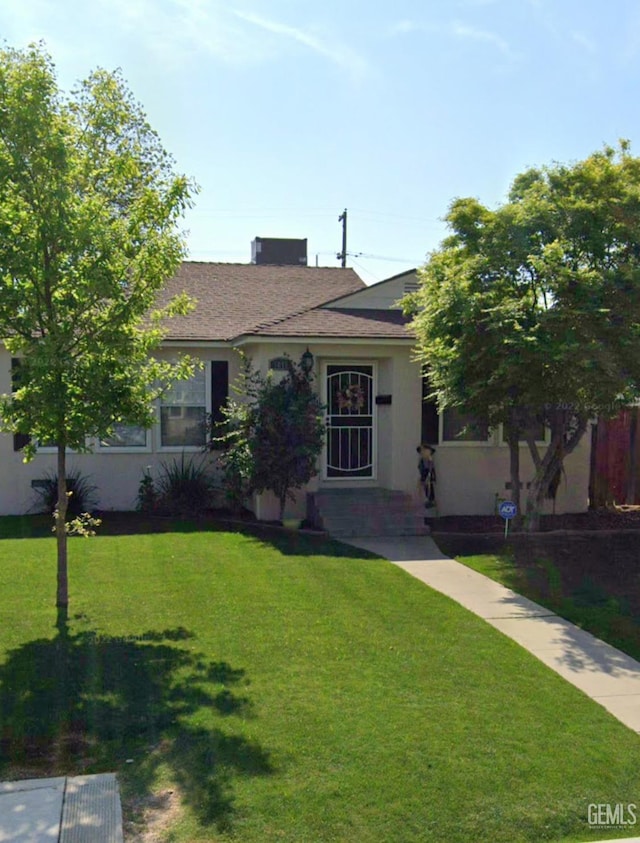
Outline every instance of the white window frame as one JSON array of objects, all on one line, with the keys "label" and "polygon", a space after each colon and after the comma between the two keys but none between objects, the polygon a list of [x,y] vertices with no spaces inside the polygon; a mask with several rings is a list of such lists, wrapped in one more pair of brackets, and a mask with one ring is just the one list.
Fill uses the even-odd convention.
[{"label": "white window frame", "polygon": [[103,454],[106,453],[125,453],[129,454],[142,453],[150,453],[152,450],[152,432],[150,428],[145,429],[145,446],[103,446],[101,443],[100,438],[95,438],[95,451]]},{"label": "white window frame", "polygon": [[445,408],[438,413],[438,422],[439,442],[438,447],[483,447],[495,445],[495,432],[490,426],[487,439],[467,440],[456,440],[458,439],[448,440],[444,440],[444,414],[447,410],[452,408]]},{"label": "white window frame", "polygon": [[[551,442],[551,431],[549,426],[545,424],[545,438],[542,440],[534,440],[535,444],[541,446],[549,446]],[[508,447],[509,445],[506,437],[504,424],[499,424],[499,447]],[[528,447],[526,440],[519,440],[519,447]]]},{"label": "white window frame", "polygon": [[[162,402],[159,398],[157,404],[157,422],[155,426],[156,444],[156,452],[163,453],[202,453],[205,445],[162,445],[162,420],[161,416]],[[210,361],[206,360],[201,370],[204,374],[205,380],[205,418],[211,411],[211,368]]]},{"label": "white window frame", "polygon": [[[57,454],[58,449],[57,445],[49,446],[40,446],[38,440],[34,437],[32,437],[36,445],[36,455],[41,454],[46,455]],[[77,454],[81,453],[67,446],[65,449],[65,454]],[[92,442],[91,438],[85,437],[85,445],[91,446]]]},{"label": "white window frame", "polygon": [[[57,446],[40,446],[36,441],[36,457],[38,454],[47,455],[57,454],[58,449]],[[73,454],[80,453],[66,446],[65,451],[66,454]]]}]

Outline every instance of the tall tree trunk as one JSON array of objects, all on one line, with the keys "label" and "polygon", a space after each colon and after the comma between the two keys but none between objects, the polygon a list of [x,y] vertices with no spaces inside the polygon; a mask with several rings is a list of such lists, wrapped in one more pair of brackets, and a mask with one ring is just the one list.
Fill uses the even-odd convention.
[{"label": "tall tree trunk", "polygon": [[536,475],[530,485],[526,501],[525,524],[525,530],[528,532],[538,532],[540,528],[540,516],[545,496],[543,477],[539,476],[537,471]]},{"label": "tall tree trunk", "polygon": [[570,428],[570,420],[565,411],[552,426],[551,442],[541,460],[534,440],[526,439],[536,468],[535,475],[528,492],[526,505],[525,524],[525,530],[529,532],[535,532],[539,530],[540,522],[540,515],[551,484],[558,471],[562,470],[564,460],[575,448],[586,431],[588,417],[581,415],[577,416],[577,423]]},{"label": "tall tree trunk", "polygon": [[55,522],[55,529],[57,544],[57,596],[56,605],[59,611],[66,613],[68,606],[67,543],[66,516],[68,505],[66,474],[66,451],[64,443],[59,443],[57,449],[58,498]]}]

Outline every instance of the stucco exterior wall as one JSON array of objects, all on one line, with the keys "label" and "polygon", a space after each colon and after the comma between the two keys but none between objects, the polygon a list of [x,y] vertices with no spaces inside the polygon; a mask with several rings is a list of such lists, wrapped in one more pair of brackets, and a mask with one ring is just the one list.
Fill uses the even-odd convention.
[{"label": "stucco exterior wall", "polygon": [[[376,406],[378,477],[373,481],[351,481],[352,486],[378,485],[387,488],[403,490],[419,498],[416,493],[418,473],[416,448],[420,440],[421,412],[421,385],[419,365],[413,361],[411,348],[372,343],[357,345],[337,345],[326,343],[279,343],[275,342],[247,349],[256,362],[266,367],[268,360],[286,353],[297,360],[308,346],[314,355],[314,373],[319,380],[324,364],[339,362],[375,362],[377,371],[377,394],[392,395],[392,404]],[[489,515],[495,512],[496,498],[508,499],[511,495],[506,485],[509,481],[509,452],[496,431],[490,444],[438,443],[435,460],[438,474],[437,497],[439,515]],[[565,462],[565,474],[558,490],[555,509],[556,513],[585,511],[588,505],[590,438],[588,432]],[[526,445],[521,445],[521,462],[522,500],[524,504],[527,483],[534,476],[533,464]],[[277,503],[268,496],[263,496],[256,504],[257,516],[267,519],[277,519]],[[311,481],[308,491],[345,484],[323,478],[322,473]],[[292,515],[305,516],[305,496],[301,494],[288,509]],[[553,502],[547,500],[544,511],[552,512]]]},{"label": "stucco exterior wall", "polygon": [[[402,346],[372,342],[355,344],[338,344],[326,342],[273,342],[248,345],[244,349],[258,367],[266,369],[270,360],[286,353],[297,362],[308,346],[314,357],[314,376],[317,389],[323,394],[322,375],[325,365],[333,363],[375,363],[375,392],[392,396],[392,405],[375,405],[377,469],[375,479],[352,481],[354,485],[413,489],[417,475],[416,471],[415,448],[419,440],[421,387],[418,366],[410,362],[410,347],[408,343]],[[278,505],[273,495],[260,495],[255,502],[255,512],[260,519],[268,520],[277,519]],[[324,466],[321,460],[320,473],[310,481],[307,491],[314,491],[319,488],[344,487],[346,481],[325,479]],[[306,494],[297,494],[296,502],[288,505],[287,514],[302,517],[306,514]]]},{"label": "stucco exterior wall", "polygon": [[[98,507],[104,510],[130,510],[135,508],[138,486],[145,467],[151,466],[151,473],[155,475],[161,462],[170,462],[184,452],[197,458],[202,454],[199,448],[161,448],[158,424],[150,432],[149,449],[121,452],[97,449],[94,442],[94,452],[89,454],[69,453],[67,458],[69,471],[77,469],[97,487]],[[52,451],[40,451],[30,463],[25,464],[21,453],[13,451],[13,436],[0,433],[0,515],[22,514],[32,509],[37,502],[37,497],[31,485],[32,481],[43,478],[47,473],[53,474],[56,470],[56,454]],[[205,361],[226,359],[229,363],[229,377],[232,382],[238,371],[238,357],[229,347],[186,347],[181,345],[179,350]],[[4,347],[0,345],[0,393],[9,393],[11,389],[11,357]],[[158,356],[166,358],[176,357],[178,347],[162,349]]]},{"label": "stucco exterior wall", "polygon": [[[438,515],[490,515],[495,512],[496,496],[502,499],[511,499],[512,495],[506,485],[509,481],[509,447],[497,444],[487,445],[440,443],[435,458],[438,482],[436,494]],[[558,490],[555,509],[557,513],[586,511],[588,504],[590,437],[587,432],[576,449],[565,461],[565,474]],[[525,445],[520,448],[521,503],[524,508],[527,491],[527,484],[534,476],[534,467],[528,449]],[[553,512],[553,502],[548,500],[542,512],[549,513]]]},{"label": "stucco exterior wall", "polygon": [[[324,364],[353,362],[374,363],[376,367],[376,395],[391,395],[391,404],[375,405],[377,472],[375,480],[347,481],[352,486],[378,486],[406,491],[416,496],[418,456],[415,449],[420,440],[421,410],[421,384],[418,364],[412,361],[411,346],[372,341],[367,343],[311,341],[274,341],[247,344],[244,350],[264,372],[270,360],[286,353],[297,362],[308,346],[314,356],[314,373],[318,388],[322,390],[321,377]],[[435,458],[438,478],[437,497],[439,515],[466,514],[488,515],[494,512],[496,497],[508,498],[509,452],[495,434],[492,444],[440,443]],[[146,466],[154,473],[161,462],[180,456],[181,449],[160,449],[157,425],[151,436],[149,451],[120,453],[99,451],[86,455],[69,455],[69,468],[77,468],[98,487],[99,507],[105,510],[124,510],[134,508],[139,481]],[[25,513],[36,499],[30,482],[55,469],[55,453],[39,453],[30,464],[24,465],[21,454],[13,451],[12,436],[0,433],[0,515]],[[566,476],[562,479],[556,502],[557,513],[585,511],[588,501],[590,437],[587,432],[576,450],[566,461]],[[184,351],[206,360],[228,360],[230,384],[237,377],[239,358],[229,347],[183,347]],[[324,478],[322,470],[289,508],[287,514],[303,517],[306,513],[306,492],[346,483]],[[269,520],[278,518],[278,503],[272,495],[264,494],[252,502],[258,518]],[[10,355],[0,346],[0,393],[10,391]],[[526,445],[521,451],[523,494],[534,471]],[[171,356],[177,350],[166,348],[162,355]],[[189,451],[198,456],[198,448]],[[553,506],[549,500],[547,511]]]}]

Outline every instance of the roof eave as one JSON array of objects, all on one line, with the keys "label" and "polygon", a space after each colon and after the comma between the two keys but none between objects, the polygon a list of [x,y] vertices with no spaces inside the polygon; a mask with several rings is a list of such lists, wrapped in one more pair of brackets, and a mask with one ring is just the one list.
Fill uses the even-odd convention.
[{"label": "roof eave", "polygon": [[233,340],[233,345],[241,346],[253,342],[304,343],[315,343],[359,345],[370,342],[383,345],[415,345],[415,337],[362,336],[358,337],[348,336],[308,334],[288,335],[252,334],[248,333],[236,336]]}]

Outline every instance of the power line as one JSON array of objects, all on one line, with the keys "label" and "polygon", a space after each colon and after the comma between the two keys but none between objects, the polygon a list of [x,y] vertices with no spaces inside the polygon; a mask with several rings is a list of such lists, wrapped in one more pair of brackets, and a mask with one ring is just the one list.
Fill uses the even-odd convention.
[{"label": "power line", "polygon": [[[260,207],[250,206],[218,208],[214,206],[196,204],[190,213],[208,215],[224,215],[236,219],[262,218],[267,219],[274,218],[281,214],[294,213],[305,218],[314,217],[327,217],[333,215],[334,211],[328,208],[272,207]],[[379,220],[368,220],[373,221],[395,220],[410,221],[422,224],[442,226],[443,222],[437,218],[398,214],[387,211],[381,211],[356,208],[351,210],[357,214],[375,217]]]},{"label": "power line", "polygon": [[356,261],[352,259],[352,264],[359,269],[364,274],[371,277],[375,282],[379,282],[381,280],[378,275],[372,272],[368,269],[363,266]]},{"label": "power line", "polygon": [[424,258],[420,259],[404,258],[392,257],[376,255],[360,252],[355,253],[347,252],[347,255],[353,259],[357,257],[366,259],[400,263],[420,264],[424,263]]},{"label": "power line", "polygon": [[438,218],[428,217],[421,217],[410,215],[395,214],[388,211],[383,211],[369,210],[358,208],[352,208],[353,211],[359,214],[364,214],[382,217],[388,219],[410,220],[423,223],[435,223],[442,224],[442,220]]}]

